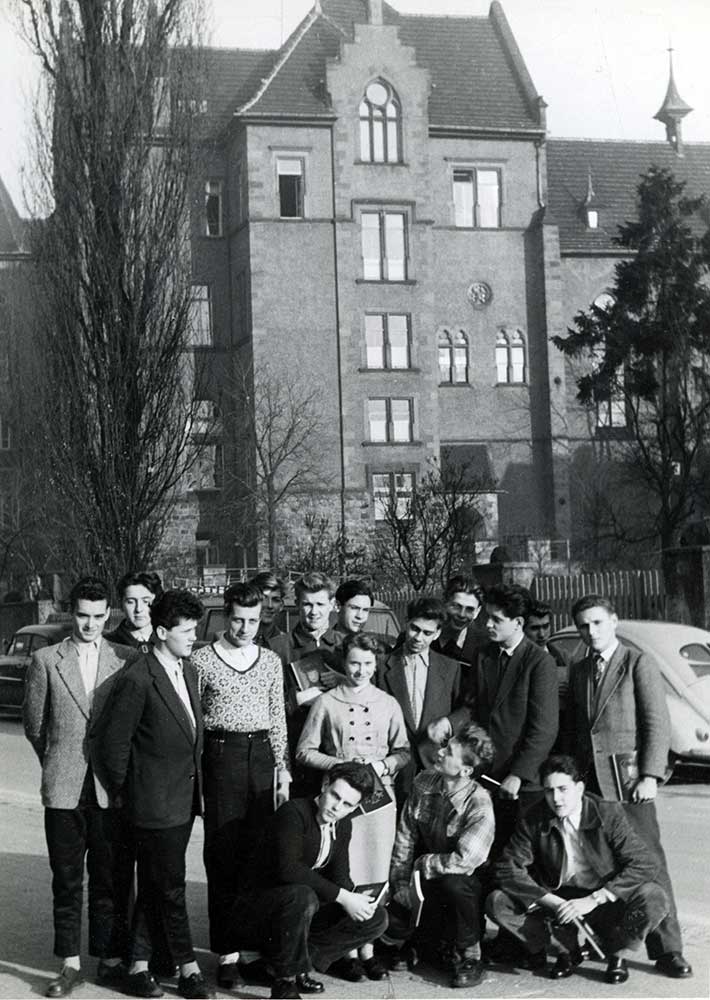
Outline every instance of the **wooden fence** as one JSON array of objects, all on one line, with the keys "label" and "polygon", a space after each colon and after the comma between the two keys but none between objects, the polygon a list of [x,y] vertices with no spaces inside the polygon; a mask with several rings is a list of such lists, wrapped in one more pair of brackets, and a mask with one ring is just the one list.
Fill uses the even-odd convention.
[{"label": "wooden fence", "polygon": [[539,575],[532,581],[531,592],[535,598],[551,605],[553,628],[555,629],[571,624],[570,609],[578,598],[588,594],[606,595],[614,604],[620,618],[650,619],[665,619],[665,595],[662,575],[659,570],[617,570],[611,571],[558,576],[554,575]]}]

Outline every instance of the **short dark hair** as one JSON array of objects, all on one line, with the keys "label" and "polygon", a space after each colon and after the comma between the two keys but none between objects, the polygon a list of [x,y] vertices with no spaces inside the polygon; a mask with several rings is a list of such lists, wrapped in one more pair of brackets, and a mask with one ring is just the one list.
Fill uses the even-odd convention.
[{"label": "short dark hair", "polygon": [[447,615],[445,607],[442,601],[438,598],[431,596],[424,596],[413,599],[408,603],[406,617],[408,622],[416,618],[420,618],[437,621],[440,627],[446,621]]},{"label": "short dark hair", "polygon": [[539,771],[539,777],[541,784],[548,775],[555,773],[562,773],[571,777],[573,781],[578,782],[583,779],[581,770],[576,760],[572,755],[559,753],[553,753],[541,765]]},{"label": "short dark hair", "polygon": [[344,660],[353,647],[358,649],[376,654],[380,653],[382,650],[381,642],[376,635],[361,632],[348,635],[344,640],[341,647]]},{"label": "short dark hair", "polygon": [[367,596],[374,605],[374,597],[373,592],[370,586],[365,580],[359,579],[349,579],[340,584],[335,593],[335,598],[339,605],[343,606],[347,601],[356,596]]},{"label": "short dark hair", "polygon": [[552,616],[552,610],[551,605],[541,601],[533,601],[533,602],[529,611],[528,617],[544,618],[542,617]]},{"label": "short dark hair", "polygon": [[526,622],[532,606],[532,598],[528,589],[518,584],[504,584],[491,587],[487,590],[485,600],[487,605],[497,607],[510,619],[520,617]]},{"label": "short dark hair", "polygon": [[464,763],[470,766],[478,765],[478,771],[482,770],[493,761],[495,754],[495,749],[487,730],[475,723],[466,723],[455,732],[453,737],[461,747],[461,755]]},{"label": "short dark hair", "polygon": [[617,614],[616,609],[611,600],[606,596],[595,594],[590,594],[581,597],[576,601],[571,610],[572,618],[576,625],[577,615],[584,611],[597,607],[601,607],[610,614]]},{"label": "short dark hair", "polygon": [[150,571],[129,571],[117,582],[117,590],[120,600],[123,600],[126,590],[131,586],[141,585],[150,591],[154,596],[158,597],[163,591],[161,578],[157,573]]},{"label": "short dark hair", "polygon": [[263,593],[260,587],[256,585],[253,581],[248,582],[238,582],[230,585],[225,591],[223,597],[225,614],[229,614],[234,605],[246,608],[252,608],[263,601]]},{"label": "short dark hair", "polygon": [[109,591],[107,586],[104,581],[91,575],[87,575],[80,578],[74,585],[69,594],[69,605],[72,612],[76,609],[79,600],[96,601],[105,600],[108,608],[109,600]]},{"label": "short dark hair", "polygon": [[369,766],[353,761],[347,761],[336,765],[324,773],[329,785],[340,779],[346,781],[354,790],[358,791],[363,799],[371,795],[374,789],[374,781]]},{"label": "short dark hair", "polygon": [[296,581],[294,587],[296,598],[300,599],[301,595],[305,593],[316,593],[323,590],[327,591],[331,598],[334,596],[336,588],[335,582],[329,577],[326,574],[314,571],[303,575],[300,579]]},{"label": "short dark hair", "polygon": [[473,578],[463,575],[455,575],[448,579],[444,591],[444,600],[448,602],[455,593],[464,593],[473,595],[482,603],[484,599],[484,591],[480,584]]},{"label": "short dark hair", "polygon": [[258,587],[262,592],[266,590],[278,590],[283,598],[286,592],[286,586],[283,580],[277,576],[272,572],[267,570],[257,574],[248,581]]},{"label": "short dark hair", "polygon": [[189,591],[181,589],[164,591],[152,604],[150,610],[151,623],[154,629],[160,626],[168,630],[177,626],[182,619],[194,621],[199,621],[204,613],[204,607],[201,601]]}]

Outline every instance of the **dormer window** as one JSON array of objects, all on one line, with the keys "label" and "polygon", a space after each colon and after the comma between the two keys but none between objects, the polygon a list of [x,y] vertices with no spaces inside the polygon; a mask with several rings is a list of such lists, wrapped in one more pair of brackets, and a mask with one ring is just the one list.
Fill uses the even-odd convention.
[{"label": "dormer window", "polygon": [[599,215],[597,210],[588,207],[585,209],[587,229],[597,229],[599,222]]},{"label": "dormer window", "polygon": [[360,128],[360,161],[371,163],[401,163],[401,108],[399,100],[393,88],[385,80],[377,79],[368,84],[359,108]]}]

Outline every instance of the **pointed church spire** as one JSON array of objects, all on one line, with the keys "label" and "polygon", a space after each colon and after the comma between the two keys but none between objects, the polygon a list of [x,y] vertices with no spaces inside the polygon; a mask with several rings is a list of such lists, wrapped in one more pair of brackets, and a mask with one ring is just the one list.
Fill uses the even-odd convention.
[{"label": "pointed church spire", "polygon": [[681,124],[684,117],[693,110],[679,95],[674,78],[673,69],[673,48],[669,46],[669,81],[665,98],[661,107],[654,117],[665,125],[667,139],[678,155],[682,155],[682,131]]}]

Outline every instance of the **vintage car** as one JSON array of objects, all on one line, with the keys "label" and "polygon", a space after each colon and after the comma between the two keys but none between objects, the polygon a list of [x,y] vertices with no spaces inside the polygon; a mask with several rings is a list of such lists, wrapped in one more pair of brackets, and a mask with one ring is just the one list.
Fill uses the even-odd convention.
[{"label": "vintage car", "polygon": [[[626,646],[644,653],[657,663],[662,676],[671,723],[671,743],[670,766],[677,762],[710,764],[710,632],[692,626],[662,621],[619,620],[617,636]],[[574,627],[569,626],[553,634],[548,644],[561,653],[569,665],[585,656],[586,649]]]},{"label": "vintage car", "polygon": [[9,644],[6,654],[0,656],[0,712],[6,715],[21,715],[24,692],[25,675],[32,653],[41,648],[58,643],[71,632],[71,620],[47,624],[36,624],[24,626],[16,631]]}]

